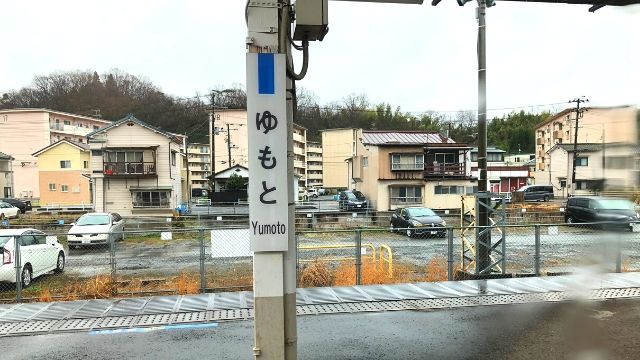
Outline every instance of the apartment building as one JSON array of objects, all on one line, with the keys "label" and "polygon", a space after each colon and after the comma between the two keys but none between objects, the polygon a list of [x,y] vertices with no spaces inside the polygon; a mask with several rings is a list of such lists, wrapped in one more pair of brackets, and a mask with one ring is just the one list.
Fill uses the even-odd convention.
[{"label": "apartment building", "polygon": [[323,187],[323,155],[322,144],[315,142],[307,142],[307,151],[306,155],[307,161],[307,188],[318,188]]},{"label": "apartment building", "polygon": [[99,212],[117,212],[123,215],[153,215],[164,216],[171,215],[176,207],[183,201],[182,192],[184,186],[181,176],[183,167],[180,153],[183,142],[181,138],[173,134],[152,126],[130,115],[88,135],[91,152],[91,174],[95,190],[93,195],[95,210]]},{"label": "apartment building", "polygon": [[87,143],[86,135],[91,132],[102,128],[112,122],[106,120],[41,108],[25,108],[0,110],[0,134],[2,134],[2,141],[0,141],[0,151],[12,157],[14,196],[22,198],[39,198],[40,196],[37,160],[33,153],[51,144],[61,140],[73,141],[79,143]]},{"label": "apartment building", "polygon": [[210,162],[211,157],[209,144],[195,143],[187,144],[188,148],[188,156],[187,160],[189,175],[189,179],[192,189],[209,189],[209,176],[211,175]]},{"label": "apartment building", "polygon": [[299,177],[298,183],[299,187],[303,189],[307,187],[307,144],[306,135],[307,129],[301,126],[294,123],[293,126],[293,141],[294,163],[294,174]]},{"label": "apartment building", "polygon": [[1,152],[0,153],[0,190],[4,198],[13,197],[14,192],[13,187],[13,177],[12,162],[13,158],[10,156]]},{"label": "apartment building", "polygon": [[88,144],[64,140],[60,140],[37,151],[33,155],[37,160],[39,175],[40,205],[89,205],[92,200],[91,194],[92,188],[90,178],[90,152]]},{"label": "apartment building", "polygon": [[[577,144],[607,143],[624,144],[638,144],[638,108],[631,106],[620,106],[618,107],[584,107],[579,115]],[[550,117],[535,128],[536,153],[535,184],[549,184],[549,168],[558,168],[559,164],[550,160],[549,151],[556,145],[574,144],[575,138],[576,113],[574,108],[568,108]],[[570,180],[566,187],[571,194],[571,185]],[[559,166],[566,166],[565,163]]]}]

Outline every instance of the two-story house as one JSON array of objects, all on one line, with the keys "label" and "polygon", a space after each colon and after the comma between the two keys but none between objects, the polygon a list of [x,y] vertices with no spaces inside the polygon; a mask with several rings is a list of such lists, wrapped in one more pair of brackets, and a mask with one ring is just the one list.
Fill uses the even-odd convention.
[{"label": "two-story house", "polygon": [[[488,191],[495,193],[508,193],[528,184],[531,178],[529,167],[524,164],[530,160],[529,155],[513,156],[509,159],[505,158],[505,151],[494,147],[489,147],[487,150],[487,165]],[[473,148],[470,153],[471,155],[471,171],[474,178],[478,178],[478,148]],[[514,164],[510,161],[518,161]]]},{"label": "two-story house", "polygon": [[182,184],[181,174],[183,169],[181,151],[182,141],[180,137],[150,125],[130,115],[88,135],[92,158],[91,165],[91,176],[94,182],[94,201],[96,212],[117,212],[123,215],[170,215],[182,199]]},{"label": "two-story house", "polygon": [[469,157],[470,147],[465,144],[456,143],[451,139],[433,132],[387,131],[364,131],[359,128],[356,132],[357,144],[355,154],[348,163],[351,169],[351,176],[356,189],[362,191],[371,201],[376,210],[383,211],[406,206],[424,206],[439,209],[451,209],[460,208],[462,195],[471,194],[477,191],[477,182],[472,178]]},{"label": "two-story house", "polygon": [[60,140],[36,152],[32,155],[38,159],[37,163],[39,175],[40,205],[87,205],[91,203],[90,158],[89,144],[65,140]]}]

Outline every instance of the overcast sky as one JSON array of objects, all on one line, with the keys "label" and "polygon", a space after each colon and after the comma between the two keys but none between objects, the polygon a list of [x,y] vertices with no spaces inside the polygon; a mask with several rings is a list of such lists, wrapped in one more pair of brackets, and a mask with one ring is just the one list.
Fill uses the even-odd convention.
[{"label": "overcast sky", "polygon": [[[147,78],[171,95],[189,97],[215,87],[245,84],[245,44],[244,0],[172,1],[97,1],[3,0],[0,6],[1,20],[0,92],[27,86],[35,76],[60,71],[92,69],[101,73],[116,68]],[[454,0],[445,0],[435,8],[427,0],[423,6],[329,1],[329,31],[324,41],[311,43],[309,73],[299,84],[317,95],[320,102],[338,101],[352,93],[366,93],[372,102],[389,102],[405,111],[452,111],[477,108],[476,23],[474,1],[460,8]],[[553,104],[552,109],[563,109],[567,100],[584,95],[595,105],[640,104],[640,7],[617,8],[607,7],[590,14],[586,6],[499,2],[488,10],[487,22],[488,108],[493,109],[521,107],[538,112],[543,108],[531,105]]]}]

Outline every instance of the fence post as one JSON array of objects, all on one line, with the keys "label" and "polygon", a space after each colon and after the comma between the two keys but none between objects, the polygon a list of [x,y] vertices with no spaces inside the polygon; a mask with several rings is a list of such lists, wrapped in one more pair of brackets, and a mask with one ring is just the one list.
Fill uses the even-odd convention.
[{"label": "fence post", "polygon": [[116,296],[118,292],[116,278],[117,265],[116,264],[116,246],[114,236],[112,236],[112,232],[108,234],[109,244],[109,248],[110,264],[111,270],[110,275],[111,279],[112,295]]},{"label": "fence post", "polygon": [[18,303],[22,302],[22,280],[21,271],[22,271],[20,251],[21,251],[21,241],[22,237],[18,235],[15,239],[15,256],[14,263],[15,261],[16,284],[16,300]]},{"label": "fence post", "polygon": [[453,281],[454,279],[453,267],[454,263],[453,249],[454,231],[451,227],[447,229],[447,245],[448,259],[447,261],[448,265],[447,269],[448,281]]},{"label": "fence post", "polygon": [[618,236],[616,242],[616,265],[615,272],[617,273],[621,273],[622,271],[622,241],[620,236]]},{"label": "fence post", "polygon": [[204,234],[204,230],[205,229],[201,228],[198,230],[199,234],[198,236],[199,240],[200,256],[199,262],[200,282],[200,290],[203,294],[206,290],[205,264],[205,249]]},{"label": "fence post", "polygon": [[535,241],[535,245],[534,266],[534,270],[535,276],[540,276],[540,225],[534,225]]},{"label": "fence post", "polygon": [[356,228],[355,233],[355,264],[356,270],[355,268],[356,285],[361,285],[361,267],[362,263],[361,258],[361,247],[362,243],[361,234],[361,230]]}]

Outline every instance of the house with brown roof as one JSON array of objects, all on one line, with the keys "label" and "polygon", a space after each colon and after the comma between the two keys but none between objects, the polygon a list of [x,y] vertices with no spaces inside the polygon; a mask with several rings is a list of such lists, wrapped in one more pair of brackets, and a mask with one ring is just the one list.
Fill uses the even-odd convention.
[{"label": "house with brown roof", "polygon": [[[361,191],[368,197],[375,210],[384,211],[407,206],[424,206],[437,209],[458,209],[461,204],[461,196],[477,192],[477,182],[471,175],[471,165],[469,159],[470,146],[455,141],[436,132],[392,131],[373,131],[358,129],[337,129],[335,135],[331,129],[323,131],[323,147],[325,163],[329,165],[340,165],[326,159],[337,159],[346,154],[333,154],[336,149],[347,151],[352,146],[353,155],[343,158],[345,173],[325,176],[325,183],[332,177],[348,179],[348,188]],[[335,143],[340,137],[345,144]],[[331,139],[325,147],[324,138]]]}]

